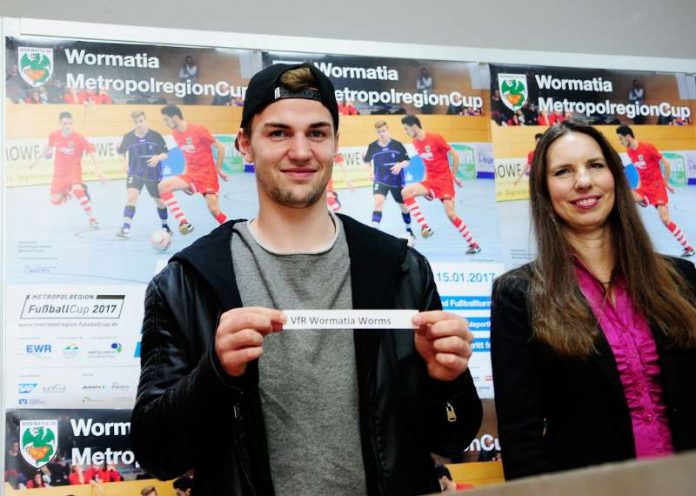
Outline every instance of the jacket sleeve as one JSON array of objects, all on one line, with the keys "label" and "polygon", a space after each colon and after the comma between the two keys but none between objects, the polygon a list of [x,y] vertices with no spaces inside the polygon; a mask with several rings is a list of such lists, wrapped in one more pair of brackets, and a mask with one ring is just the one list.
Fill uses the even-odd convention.
[{"label": "jacket sleeve", "polygon": [[[477,434],[482,420],[482,406],[473,382],[471,372],[467,369],[460,377],[452,381],[440,381],[427,376],[425,385],[424,408],[426,419],[427,438],[430,442],[430,452],[449,458],[458,458]],[[415,252],[409,252],[418,257],[417,271],[423,291],[419,309],[423,311],[428,310],[441,310],[442,306],[431,268],[425,258]],[[424,368],[426,376],[428,370]]]},{"label": "jacket sleeve", "polygon": [[491,321],[491,352],[497,417],[505,478],[509,479],[547,472],[548,468],[547,454],[543,438],[544,426],[540,382],[541,374],[531,340],[531,331],[527,305],[529,280],[522,276],[507,274],[496,280],[493,286]]},{"label": "jacket sleeve", "polygon": [[183,292],[174,293],[172,287],[183,279],[183,270],[179,264],[171,264],[151,282],[146,292],[141,351],[141,373],[137,397],[131,420],[131,440],[137,460],[147,472],[161,479],[172,479],[191,469],[204,450],[220,439],[220,426],[231,422],[234,390],[226,381],[212,346],[193,362],[191,345],[178,325],[177,313],[192,311],[185,303],[187,299]]}]

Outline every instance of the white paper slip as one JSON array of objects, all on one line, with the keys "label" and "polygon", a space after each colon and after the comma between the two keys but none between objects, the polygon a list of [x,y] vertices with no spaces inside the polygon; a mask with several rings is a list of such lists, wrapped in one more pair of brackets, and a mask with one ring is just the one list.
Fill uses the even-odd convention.
[{"label": "white paper slip", "polygon": [[283,326],[284,330],[303,329],[414,329],[412,319],[418,310],[283,310],[288,320]]}]

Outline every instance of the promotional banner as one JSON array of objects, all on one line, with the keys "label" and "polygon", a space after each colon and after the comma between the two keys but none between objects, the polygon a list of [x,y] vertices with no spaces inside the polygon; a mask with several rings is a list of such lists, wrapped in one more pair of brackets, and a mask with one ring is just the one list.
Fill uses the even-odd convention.
[{"label": "promotional banner", "polygon": [[[159,495],[174,496],[175,492],[171,482],[154,481],[140,468],[130,447],[130,410],[70,409],[29,409],[15,410],[9,409],[6,413],[6,438],[7,450],[5,456],[5,494],[13,494],[16,487],[28,487],[33,494],[113,495],[136,494],[148,487],[156,487]],[[62,491],[47,488],[63,487]]]},{"label": "promotional banner", "polygon": [[[225,218],[252,218],[257,212],[254,165],[245,163],[234,145],[247,83],[253,74],[269,64],[310,62],[333,80],[341,114],[339,148],[327,197],[327,207],[406,240],[430,260],[445,308],[468,318],[475,337],[471,368],[480,396],[488,399],[487,424],[494,423],[492,377],[490,369],[490,290],[493,279],[503,271],[503,252],[496,209],[488,66],[479,63],[185,47],[80,41],[39,37],[6,38],[6,123],[5,133],[6,263],[6,362],[7,448],[12,454],[5,467],[17,477],[6,479],[14,489],[27,487],[32,478],[58,464],[72,474],[91,465],[105,471],[112,465],[122,478],[117,484],[137,484],[136,477],[145,477],[132,457],[125,432],[138,381],[143,297],[146,285],[172,255],[216,227]],[[159,185],[186,172],[195,143],[176,139],[168,111],[199,130],[208,164],[221,160],[218,195],[221,215],[211,210],[205,197],[195,187],[173,192],[173,201]],[[400,195],[403,187],[428,180],[427,195],[415,197],[419,211],[411,216]],[[134,168],[144,167],[152,183],[135,180]],[[434,163],[449,165],[451,173],[428,174]],[[460,461],[479,461],[463,451]],[[85,494],[89,479],[74,494]]]},{"label": "promotional banner", "polygon": [[[528,204],[528,177],[536,141],[549,126],[569,118],[582,119],[597,127],[615,148],[623,160],[627,179],[635,192],[650,186],[639,182],[640,170],[645,165],[639,152],[636,164],[629,156],[627,147],[620,142],[616,130],[621,125],[629,125],[638,143],[653,144],[662,156],[660,160],[663,174],[674,191],[669,193],[668,206],[672,219],[688,239],[696,238],[696,188],[696,127],[692,125],[696,106],[696,92],[685,74],[530,66],[491,65],[491,136],[495,158],[496,197],[499,207],[501,235],[505,249],[504,262],[508,269],[534,259],[536,249],[530,236]],[[650,206],[640,211],[658,251],[678,256],[685,248],[662,222],[655,208]]]}]

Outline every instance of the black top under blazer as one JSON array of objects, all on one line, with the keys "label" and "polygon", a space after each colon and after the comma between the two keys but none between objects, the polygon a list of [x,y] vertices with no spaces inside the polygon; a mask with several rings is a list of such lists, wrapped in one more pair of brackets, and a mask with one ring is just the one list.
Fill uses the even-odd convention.
[{"label": "black top under blazer", "polygon": [[[635,458],[635,448],[630,415],[613,353],[602,332],[597,342],[598,354],[586,359],[571,359],[558,356],[547,346],[532,338],[530,303],[529,299],[531,268],[529,264],[504,274],[493,285],[491,333],[491,346],[496,406],[505,477],[510,479],[616,461]],[[669,346],[663,334],[651,325],[658,351],[664,399],[674,447],[678,451],[696,449],[696,350],[678,349]],[[690,285],[684,290],[696,293],[696,270],[690,261],[668,258]]]}]

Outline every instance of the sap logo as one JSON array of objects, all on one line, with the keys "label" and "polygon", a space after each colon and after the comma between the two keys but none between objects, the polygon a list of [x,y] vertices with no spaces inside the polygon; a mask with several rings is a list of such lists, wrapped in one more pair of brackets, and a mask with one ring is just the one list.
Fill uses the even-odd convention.
[{"label": "sap logo", "polygon": [[22,383],[18,384],[18,394],[28,394],[32,392],[37,386],[39,384],[35,383]]},{"label": "sap logo", "polygon": [[38,355],[43,355],[47,354],[52,353],[52,346],[49,344],[28,344],[25,348],[27,354]]}]

